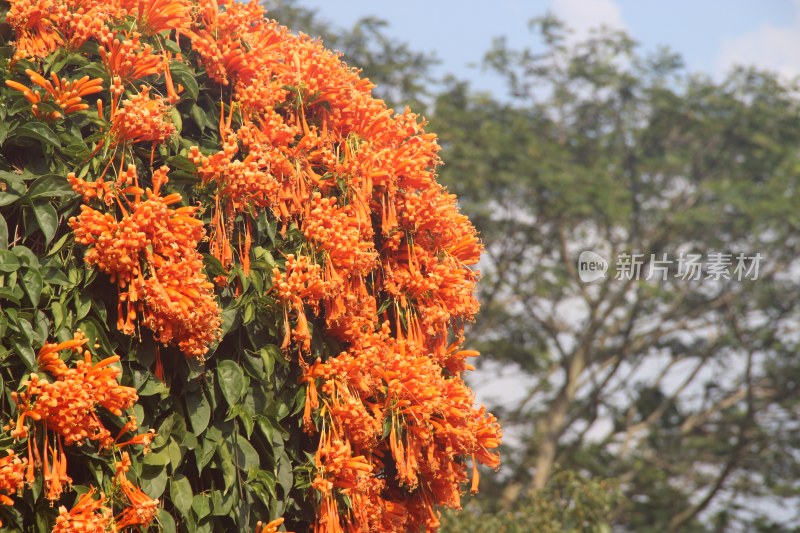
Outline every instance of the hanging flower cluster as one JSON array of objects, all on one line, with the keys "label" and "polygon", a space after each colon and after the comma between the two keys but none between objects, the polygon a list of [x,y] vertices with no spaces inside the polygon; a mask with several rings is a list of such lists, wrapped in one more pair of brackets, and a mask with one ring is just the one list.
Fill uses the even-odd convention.
[{"label": "hanging flower cluster", "polygon": [[140,315],[141,323],[153,331],[157,340],[165,344],[176,343],[187,356],[202,357],[216,338],[220,322],[218,306],[213,291],[213,286],[204,275],[202,257],[197,248],[204,234],[202,221],[196,218],[197,206],[171,207],[181,201],[181,196],[176,193],[161,197],[160,189],[168,180],[168,170],[165,166],[152,173],[153,188],[141,189],[135,166],[129,165],[127,170],[114,184],[98,180],[90,183],[71,174],[67,176],[74,189],[89,202],[102,196],[106,202],[118,201],[122,216],[119,221],[111,214],[83,204],[80,215],[70,220],[78,243],[90,247],[85,257],[88,264],[96,265],[116,282],[119,290],[118,328],[129,335],[135,333],[135,319]]},{"label": "hanging flower cluster", "polygon": [[[153,168],[156,154],[174,154],[194,165],[199,197],[209,198],[208,250],[227,271],[239,263],[247,276],[255,230],[263,218],[302,241],[301,247],[283,251],[267,292],[283,317],[282,351],[297,367],[306,393],[302,425],[314,450],[310,466],[316,532],[436,530],[440,505],[457,508],[472,465],[472,491],[478,488],[478,463],[497,468],[501,431],[495,418],[476,403],[462,376],[476,352],[462,349],[464,324],[479,310],[473,293],[482,246],[470,221],[458,211],[456,200],[435,179],[439,148],[434,134],[425,133],[423,120],[407,110],[397,115],[370,94],[374,86],[317,41],[296,35],[266,17],[258,3],[224,0],[12,0],[7,20],[16,35],[15,59],[42,58],[63,47],[74,51],[89,40],[98,43],[107,80],[48,81],[31,70],[30,80],[46,92],[42,96],[18,82],[8,83],[36,106],[47,97],[64,112],[44,116],[53,121],[68,113],[89,111],[82,98],[102,91],[93,119],[99,136],[91,156],[103,163],[66,176],[83,201],[79,214],[69,220],[76,242],[86,248],[85,261],[107,274],[118,290],[117,328],[127,335],[140,335],[140,325],[150,330],[156,340],[202,360],[220,336],[221,320],[214,285],[207,277],[200,248],[207,235],[198,206],[180,206],[182,194],[161,194],[170,168]],[[93,365],[90,358],[69,369],[56,354],[61,349],[79,350],[85,340],[77,339],[43,349],[38,364],[56,379],[52,383],[34,375],[15,399],[20,413],[12,435],[27,438],[30,424],[46,435],[29,448],[28,471],[43,461],[48,497],[57,499],[63,483],[69,483],[62,446],[95,440],[102,449],[115,443],[94,412],[97,404],[118,415],[136,400],[135,392],[118,386],[112,358]],[[200,67],[220,99],[217,132],[193,146],[173,142],[181,127],[170,117],[185,88],[172,83],[177,61]],[[61,510],[57,528],[83,523],[120,528],[150,524],[158,504],[127,480],[128,458],[117,465],[116,486],[130,505],[114,517],[104,506],[104,497],[83,496],[72,510]],[[276,530],[280,519],[258,527],[264,533]],[[216,278],[220,286],[236,276]],[[242,285],[229,290],[238,297]]]},{"label": "hanging flower cluster", "polygon": [[104,30],[107,23],[123,15],[119,3],[102,0],[10,0],[11,8],[7,16],[7,21],[13,28],[16,34],[16,46],[14,59],[43,58],[62,47],[72,50],[77,49],[88,40]]},{"label": "hanging flower cluster", "polygon": [[83,494],[71,509],[61,506],[59,508],[59,515],[56,519],[56,523],[53,529],[53,533],[106,532],[111,527],[112,511],[105,506],[106,500],[105,496],[101,495],[100,499],[94,499],[95,488],[93,488],[88,492]]},{"label": "hanging flower cluster", "polygon": [[[118,384],[119,370],[112,366],[120,357],[115,355],[93,364],[91,352],[82,348],[88,340],[79,332],[69,341],[45,344],[39,351],[37,358],[38,369],[52,377],[52,381],[34,373],[23,383],[24,389],[11,395],[17,407],[17,421],[8,426],[11,437],[20,440],[27,439],[28,459],[21,462],[12,455],[5,458],[16,474],[4,476],[5,485],[0,488],[20,487],[19,471],[25,467],[25,483],[34,483],[38,467],[42,469],[46,497],[52,501],[58,500],[65,486],[72,482],[67,470],[67,459],[63,446],[81,445],[96,441],[99,451],[135,444],[149,445],[153,433],[140,434],[123,443],[118,442],[126,432],[136,430],[135,418],[128,416],[128,420],[115,439],[98,417],[98,406],[118,417],[126,416],[124,411],[132,407],[138,398],[135,389]],[[73,367],[69,367],[60,357],[61,350],[84,355]],[[93,513],[87,500],[74,514]]]},{"label": "hanging flower cluster", "polygon": [[[14,502],[11,496],[22,490],[24,483],[24,476],[27,464],[27,459],[18,457],[13,450],[7,450],[7,456],[0,458],[0,504],[8,506],[13,506]],[[0,527],[2,527],[2,521],[0,521]]]},{"label": "hanging flower cluster", "polygon": [[[32,105],[32,111],[35,116],[43,116],[50,121],[60,118],[64,115],[88,109],[89,105],[82,101],[83,97],[102,91],[102,79],[98,78],[90,80],[88,75],[77,80],[69,81],[65,79],[60,79],[54,74],[50,75],[52,82],[47,80],[37,73],[27,68],[26,73],[29,77],[31,82],[45,90],[44,97],[39,90],[33,90],[18,82],[11,80],[6,80],[6,85],[22,92],[25,97]],[[45,113],[39,110],[41,101],[50,102],[61,108],[62,111],[52,111]]]},{"label": "hanging flower cluster", "polygon": [[[229,4],[222,13],[207,10],[197,22],[193,44],[210,76],[221,85],[232,85],[234,98],[219,131],[224,140],[222,150],[207,155],[196,147],[189,152],[203,182],[218,185],[212,251],[226,265],[232,263],[235,246],[230,220],[238,214],[265,209],[285,226],[299,226],[312,253],[302,256],[288,255],[284,265],[273,272],[273,292],[284,307],[284,351],[295,352],[307,382],[305,428],[318,437],[313,486],[318,496],[317,531],[393,530],[437,526],[436,505],[459,506],[461,484],[468,479],[464,458],[497,467],[500,430],[493,416],[473,407],[474,397],[460,376],[473,352],[460,349],[462,323],[474,316],[478,307],[472,293],[477,274],[467,266],[477,263],[481,247],[471,223],[457,211],[455,198],[436,183],[434,173],[438,160],[435,136],[425,133],[419,120],[410,112],[395,116],[369,94],[372,86],[315,41],[292,35],[264,18],[256,4]],[[343,353],[321,354],[311,365],[311,320],[324,324],[323,332],[348,347]],[[477,470],[473,466],[473,490],[477,490]]]},{"label": "hanging flower cluster", "polygon": [[61,506],[52,533],[89,533],[118,532],[134,527],[140,527],[146,529],[153,523],[160,501],[151,498],[130,482],[126,475],[131,465],[128,453],[123,451],[121,460],[115,463],[116,473],[113,480],[116,491],[121,494],[120,500],[124,503],[124,507],[120,513],[113,517],[113,509],[108,506],[109,500],[102,492],[97,500],[93,496],[96,490],[94,487],[82,495],[71,509]]}]

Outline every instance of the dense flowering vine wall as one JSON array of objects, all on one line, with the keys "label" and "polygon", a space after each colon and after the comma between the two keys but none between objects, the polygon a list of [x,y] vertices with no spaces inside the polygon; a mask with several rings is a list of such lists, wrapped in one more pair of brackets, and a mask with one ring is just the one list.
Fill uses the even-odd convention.
[{"label": "dense flowering vine wall", "polygon": [[[18,523],[48,524],[55,531],[102,531],[154,525],[189,530],[247,525],[252,515],[274,515],[264,532],[287,526],[324,532],[436,529],[439,506],[459,507],[465,483],[478,490],[478,463],[497,468],[500,431],[494,417],[478,407],[462,377],[474,352],[462,348],[464,325],[479,309],[473,293],[481,246],[472,225],[435,178],[439,145],[410,110],[397,114],[371,95],[372,85],[311,37],[292,35],[253,3],[175,0],[10,0],[4,19],[9,32],[2,73],[12,110],[5,111],[1,198],[9,248],[0,259],[0,271],[16,275],[16,260],[25,291],[1,303],[35,330],[25,340],[43,339],[35,359],[13,341],[6,354],[26,364],[7,367],[17,390],[8,392],[6,455],[0,460],[0,504],[19,506],[10,518]],[[23,249],[40,258],[36,268],[84,267],[83,284],[39,285],[38,290],[53,304],[49,309],[24,281],[33,267]],[[74,481],[81,460],[95,464],[96,474]],[[43,177],[59,194],[32,195]],[[9,329],[17,338],[28,330],[17,320]],[[42,511],[43,500],[58,504],[58,513]],[[119,353],[94,362],[109,346]]]}]

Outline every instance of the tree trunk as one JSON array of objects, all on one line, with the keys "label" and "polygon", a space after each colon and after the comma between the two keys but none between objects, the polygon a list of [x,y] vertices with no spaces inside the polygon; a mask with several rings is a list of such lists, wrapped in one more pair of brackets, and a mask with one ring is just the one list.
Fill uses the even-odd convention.
[{"label": "tree trunk", "polygon": [[566,369],[566,380],[559,394],[553,401],[550,409],[540,420],[537,426],[538,451],[536,459],[536,467],[532,489],[535,491],[543,489],[551,476],[557,452],[559,438],[564,433],[568,413],[577,393],[579,378],[585,368],[586,362],[585,351],[583,347],[578,347],[569,359]]}]

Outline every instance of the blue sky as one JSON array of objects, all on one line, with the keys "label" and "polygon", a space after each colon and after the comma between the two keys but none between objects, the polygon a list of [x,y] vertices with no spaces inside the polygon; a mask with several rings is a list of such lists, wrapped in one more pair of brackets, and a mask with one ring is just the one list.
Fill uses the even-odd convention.
[{"label": "blue sky", "polygon": [[442,62],[439,72],[450,72],[471,81],[476,89],[499,90],[503,85],[490,75],[467,65],[479,62],[495,36],[505,35],[512,46],[521,47],[535,43],[527,27],[528,20],[550,10],[561,16],[581,34],[602,23],[625,30],[648,51],[664,44],[682,55],[690,69],[719,77],[734,63],[754,64],[778,71],[788,76],[800,74],[800,0],[492,0],[488,2],[468,2],[452,0],[407,0],[400,2],[365,0],[300,0],[303,5],[317,10],[321,18],[340,26],[349,26],[363,16],[375,15],[388,21],[390,34],[411,44],[414,49],[435,52]]}]

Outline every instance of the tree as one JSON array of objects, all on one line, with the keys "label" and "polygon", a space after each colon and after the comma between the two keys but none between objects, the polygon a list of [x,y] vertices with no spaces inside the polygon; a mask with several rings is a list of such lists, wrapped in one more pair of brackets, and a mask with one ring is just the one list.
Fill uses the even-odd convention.
[{"label": "tree", "polygon": [[[611,522],[632,531],[788,531],[795,518],[795,510],[797,461],[796,420],[798,285],[792,274],[798,267],[798,147],[800,143],[800,106],[793,85],[767,72],[739,68],[721,82],[684,72],[680,58],[666,51],[644,58],[625,34],[605,31],[577,42],[566,39],[564,25],[548,16],[533,22],[544,43],[534,50],[510,50],[501,39],[486,56],[486,65],[507,77],[509,93],[506,99],[470,93],[467,83],[453,81],[436,100],[432,125],[443,145],[443,179],[480,230],[487,249],[482,263],[481,314],[471,334],[483,358],[514,367],[525,393],[518,403],[497,407],[509,435],[505,478],[492,480],[488,510],[513,512],[519,495],[544,491],[555,473],[565,469],[591,473],[596,479],[618,479],[628,502],[612,512]],[[608,260],[607,276],[591,283],[580,281],[578,255],[588,249]],[[704,268],[686,277],[691,253],[699,256]],[[744,268],[759,268],[741,279],[736,267],[741,253]],[[639,276],[630,268],[641,262]]]},{"label": "tree", "polygon": [[463,377],[471,351],[462,349],[464,324],[476,314],[474,265],[482,252],[474,228],[436,179],[438,145],[413,112],[394,113],[372,95],[372,85],[320,43],[265,18],[257,3],[178,0],[63,0],[45,3],[16,0],[0,3],[0,325],[0,517],[7,528],[55,532],[160,530],[173,531],[389,531],[437,528],[440,507],[458,507],[464,483],[478,487],[477,463],[497,466],[500,428],[493,416],[477,406]]}]

